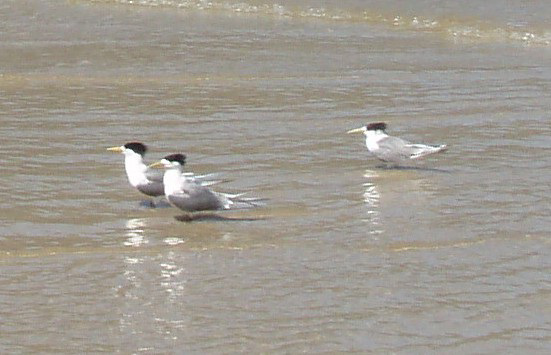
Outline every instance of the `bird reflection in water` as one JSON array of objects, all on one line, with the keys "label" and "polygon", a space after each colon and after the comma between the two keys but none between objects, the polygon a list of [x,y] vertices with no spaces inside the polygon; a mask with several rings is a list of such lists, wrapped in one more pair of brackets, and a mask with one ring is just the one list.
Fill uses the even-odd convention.
[{"label": "bird reflection in water", "polygon": [[175,259],[175,254],[172,250],[165,255],[165,256],[160,264],[161,270],[161,287],[166,291],[169,296],[169,301],[174,301],[183,294],[184,289],[187,279],[181,275],[184,270],[184,268],[178,265]]},{"label": "bird reflection in water", "polygon": [[176,237],[168,237],[163,239],[163,242],[168,245],[173,246],[174,246],[185,243],[185,242],[182,238]]},{"label": "bird reflection in water", "polygon": [[125,234],[127,238],[123,243],[125,246],[129,246],[138,247],[142,245],[147,244],[149,241],[145,238],[144,233],[144,228],[146,225],[146,220],[139,218],[135,218],[133,219],[129,219],[126,223],[126,232]]},{"label": "bird reflection in water", "polygon": [[[116,295],[121,298],[120,305],[121,313],[119,319],[119,331],[126,335],[134,335],[137,330],[142,330],[144,324],[154,323],[153,328],[165,330],[162,335],[166,340],[173,340],[179,337],[186,322],[173,313],[173,307],[162,307],[158,305],[175,304],[181,305],[187,283],[186,260],[182,255],[171,250],[160,249],[160,253],[151,253],[129,255],[125,256],[123,272],[116,288]],[[168,242],[176,242],[175,239]],[[157,302],[151,302],[153,298]]]},{"label": "bird reflection in water", "polygon": [[[369,230],[369,234],[375,236],[380,234],[384,232],[382,228],[380,214],[380,195],[378,187],[373,181],[368,181],[363,184],[365,190],[363,195],[366,208],[366,212],[367,216],[363,220],[369,223],[372,226]],[[370,170],[366,170],[364,177],[371,180],[377,178],[378,176],[377,172]]]}]

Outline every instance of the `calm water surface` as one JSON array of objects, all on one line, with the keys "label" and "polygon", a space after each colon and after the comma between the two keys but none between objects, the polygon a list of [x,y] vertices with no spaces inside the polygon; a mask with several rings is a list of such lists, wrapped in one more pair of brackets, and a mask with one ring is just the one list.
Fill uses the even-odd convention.
[{"label": "calm water surface", "polygon": [[[0,353],[296,353],[300,352],[447,353],[521,353],[544,354],[551,352],[551,209],[550,204],[551,8],[538,1],[469,1],[466,7],[450,1],[343,1],[308,2],[158,1],[27,1],[4,1],[0,5],[0,143],[2,183],[0,187]],[[123,169],[123,156],[106,153],[105,148],[137,139],[150,145],[148,163],[174,152],[185,152],[192,172],[218,172],[231,181],[217,188],[271,199],[265,208],[223,214],[230,217],[259,219],[252,221],[178,223],[179,210],[140,208],[143,197],[129,187]],[[405,169],[385,169],[367,154],[362,137],[345,133],[370,121],[387,121],[390,133],[418,142],[450,145],[450,151]]]}]

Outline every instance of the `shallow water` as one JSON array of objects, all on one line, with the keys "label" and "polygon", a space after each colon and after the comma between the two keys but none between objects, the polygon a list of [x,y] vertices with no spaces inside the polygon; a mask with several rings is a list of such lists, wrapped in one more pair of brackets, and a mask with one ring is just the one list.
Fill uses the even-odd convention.
[{"label": "shallow water", "polygon": [[[461,8],[450,2],[419,1],[412,4],[365,2],[277,2],[129,1],[6,1],[0,5],[0,123],[2,166],[0,221],[0,353],[56,352],[195,353],[351,351],[385,353],[549,353],[551,336],[550,217],[549,197],[551,77],[549,35],[551,11],[537,2],[474,1]],[[124,174],[122,156],[108,153],[105,148],[134,140],[149,143],[148,163],[175,151],[187,153],[190,171],[218,172],[231,181],[216,188],[270,199],[266,208],[221,214],[235,221],[177,222],[174,208],[148,209],[139,206],[144,198],[129,187]],[[362,137],[345,132],[370,121],[387,121],[390,133],[417,142],[450,145],[450,151],[400,169],[387,169],[367,154]]]}]

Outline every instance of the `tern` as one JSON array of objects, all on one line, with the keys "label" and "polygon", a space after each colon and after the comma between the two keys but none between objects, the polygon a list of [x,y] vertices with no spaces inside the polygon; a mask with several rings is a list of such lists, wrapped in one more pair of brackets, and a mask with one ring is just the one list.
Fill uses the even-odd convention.
[{"label": "tern", "polygon": [[[125,156],[125,169],[128,180],[131,185],[139,191],[144,194],[151,197],[164,196],[165,194],[163,182],[163,175],[162,171],[151,169],[143,162],[143,158],[148,149],[145,144],[138,142],[130,142],[121,146],[108,148],[106,149],[109,151],[121,153]],[[209,180],[217,174],[195,175],[192,173],[186,173],[188,179],[195,181],[199,184],[207,186],[221,182],[223,180]],[[153,201],[148,204],[154,206]]]},{"label": "tern", "polygon": [[186,156],[182,154],[171,154],[159,161],[150,165],[149,168],[156,168],[163,167],[165,170],[163,178],[165,196],[170,204],[184,211],[189,212],[216,210],[221,210],[256,207],[265,199],[253,198],[245,198],[241,196],[244,194],[231,194],[218,192],[214,191],[183,174],[183,168],[185,164]]},{"label": "tern", "polygon": [[369,152],[376,156],[380,160],[385,162],[398,163],[410,160],[414,160],[436,153],[441,152],[447,149],[447,145],[436,145],[414,144],[397,137],[389,136],[386,132],[387,124],[382,121],[377,123],[370,123],[365,126],[348,131],[347,133],[363,133],[365,137],[366,146]]}]

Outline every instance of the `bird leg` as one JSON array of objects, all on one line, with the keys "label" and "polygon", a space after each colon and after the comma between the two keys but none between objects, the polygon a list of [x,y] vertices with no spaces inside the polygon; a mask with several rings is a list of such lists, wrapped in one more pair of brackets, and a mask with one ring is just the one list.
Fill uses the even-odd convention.
[{"label": "bird leg", "polygon": [[139,204],[141,207],[150,208],[156,208],[156,205],[153,200],[144,200],[139,203]]}]

